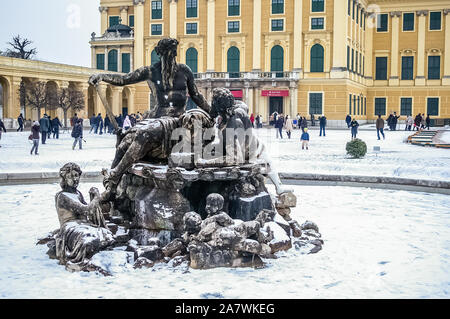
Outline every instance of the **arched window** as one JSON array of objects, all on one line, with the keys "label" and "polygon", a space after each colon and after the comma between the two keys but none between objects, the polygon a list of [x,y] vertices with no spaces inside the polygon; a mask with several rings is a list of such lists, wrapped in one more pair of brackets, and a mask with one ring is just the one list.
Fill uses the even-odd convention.
[{"label": "arched window", "polygon": [[311,72],[324,72],[324,48],[319,44],[315,44],[311,49]]},{"label": "arched window", "polygon": [[239,49],[234,46],[233,46],[231,47],[230,47],[227,53],[227,72],[229,73],[229,77],[231,78],[235,78],[239,77],[240,67],[240,53]]},{"label": "arched window", "polygon": [[196,49],[194,48],[189,48],[186,52],[186,65],[190,67],[190,68],[194,74],[195,75],[198,71],[198,53]]},{"label": "arched window", "polygon": [[151,65],[153,65],[158,62],[160,61],[160,57],[156,52],[154,49],[151,53]]},{"label": "arched window", "polygon": [[110,50],[108,54],[108,70],[111,71],[117,72],[118,70],[118,55],[117,50]]},{"label": "arched window", "polygon": [[283,77],[284,60],[283,55],[284,55],[284,51],[282,47],[278,45],[275,45],[271,50],[271,72],[277,72],[275,77]]}]

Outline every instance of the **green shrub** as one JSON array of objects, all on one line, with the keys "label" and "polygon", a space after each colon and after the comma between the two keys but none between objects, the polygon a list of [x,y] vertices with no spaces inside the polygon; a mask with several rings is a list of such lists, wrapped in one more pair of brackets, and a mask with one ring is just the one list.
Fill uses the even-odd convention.
[{"label": "green shrub", "polygon": [[360,158],[364,157],[367,152],[367,146],[365,142],[360,139],[354,139],[346,144],[346,148],[347,154],[353,157],[354,158]]}]

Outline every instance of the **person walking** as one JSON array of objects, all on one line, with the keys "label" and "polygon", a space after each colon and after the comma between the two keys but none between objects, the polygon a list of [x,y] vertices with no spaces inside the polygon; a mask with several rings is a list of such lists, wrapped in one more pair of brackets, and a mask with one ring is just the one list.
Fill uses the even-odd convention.
[{"label": "person walking", "polygon": [[57,115],[52,121],[53,137],[54,138],[59,139],[59,130],[60,126],[62,129],[62,125]]},{"label": "person walking", "polygon": [[384,140],[385,138],[384,129],[385,123],[383,119],[382,120],[381,115],[378,115],[378,119],[376,121],[376,125],[378,140],[380,140],[380,132],[382,135]]},{"label": "person walking", "polygon": [[250,119],[253,129],[255,126],[254,127],[255,117],[253,113],[252,113],[250,117]]},{"label": "person walking", "polygon": [[320,132],[320,136],[322,136],[322,131],[323,133],[324,138],[326,136],[325,129],[327,123],[327,119],[326,119],[325,115],[319,117]]},{"label": "person walking", "polygon": [[78,120],[74,127],[73,128],[71,136],[74,138],[74,142],[72,148],[74,150],[76,146],[77,142],[78,142],[80,151],[82,149],[83,131],[82,123],[82,119],[78,119]]},{"label": "person walking", "polygon": [[313,113],[310,114],[311,120],[311,125],[314,126],[315,126],[315,117]]},{"label": "person walking", "polygon": [[291,140],[291,134],[293,130],[293,124],[292,120],[289,115],[286,115],[285,123],[284,126],[289,140],[290,138]]},{"label": "person walking", "polygon": [[406,130],[411,131],[412,126],[414,122],[414,121],[411,115],[408,115],[408,116],[405,122],[405,132]]},{"label": "person walking", "polygon": [[48,132],[50,125],[49,120],[46,113],[44,116],[39,120],[42,143],[43,144],[45,144],[47,138]]},{"label": "person walking", "polygon": [[275,123],[275,127],[277,132],[276,138],[279,138],[279,135],[281,139],[283,139],[282,130],[284,126],[284,119],[282,114],[281,114],[277,116],[277,119]]},{"label": "person walking", "polygon": [[6,133],[7,132],[4,124],[2,120],[0,118],[0,139],[1,141],[2,131],[4,131]]},{"label": "person walking", "polygon": [[303,133],[305,130],[306,127],[307,129],[307,122],[306,117],[302,117],[301,121],[301,125],[300,126]]},{"label": "person walking", "polygon": [[304,131],[301,136],[302,148],[303,151],[306,146],[306,150],[308,150],[309,141],[310,139],[308,131],[308,128],[305,128]]},{"label": "person walking", "polygon": [[348,127],[349,128],[350,128],[351,118],[351,117],[348,113],[345,120]]},{"label": "person walking", "polygon": [[425,121],[426,121],[426,126],[427,130],[430,130],[430,126],[431,122],[430,115],[428,114]]},{"label": "person walking", "polygon": [[256,123],[256,128],[259,129],[260,127],[261,118],[260,115],[257,115],[255,119]]},{"label": "person walking", "polygon": [[392,130],[392,121],[393,115],[392,112],[386,120],[387,124],[389,128],[389,130]]},{"label": "person walking", "polygon": [[17,130],[17,132],[20,131],[21,133],[24,129],[24,119],[22,114],[21,112],[17,119],[19,127]]},{"label": "person walking", "polygon": [[39,122],[35,121],[31,129],[31,133],[30,137],[33,143],[32,150],[31,148],[30,155],[34,154],[33,153],[34,150],[35,154],[35,155],[39,155],[38,152],[39,143],[40,135],[39,137],[40,131],[40,127]]},{"label": "person walking", "polygon": [[414,120],[414,128],[418,130],[416,131],[419,131],[422,118],[421,120],[421,117],[420,112],[418,115],[417,114]]},{"label": "person walking", "polygon": [[396,131],[398,120],[400,117],[399,115],[398,117],[395,111],[394,114],[392,118],[392,130],[395,131]]},{"label": "person walking", "polygon": [[111,122],[108,116],[105,116],[104,122],[105,130],[105,135],[106,133],[107,131],[110,135],[111,133]]},{"label": "person walking", "polygon": [[425,114],[423,113],[422,112],[421,117],[420,128],[423,129],[425,129],[426,125]]},{"label": "person walking", "polygon": [[301,127],[301,122],[302,118],[300,114],[298,113],[296,116],[297,124],[297,128],[300,129]]},{"label": "person walking", "polygon": [[49,126],[47,134],[48,134],[47,138],[49,139],[51,138],[51,134],[53,131],[52,121],[51,116],[48,116]]},{"label": "person walking", "polygon": [[127,114],[123,123],[123,129],[127,130],[131,127],[131,123],[130,119],[128,115]]},{"label": "person walking", "polygon": [[359,124],[354,117],[351,123],[350,124],[352,137],[352,141],[354,138],[355,140],[357,135]]},{"label": "person walking", "polygon": [[103,119],[101,115],[101,113],[100,112],[96,118],[96,122],[97,126],[95,132],[95,134],[99,133],[99,135],[102,135],[103,133],[103,126],[104,124]]}]

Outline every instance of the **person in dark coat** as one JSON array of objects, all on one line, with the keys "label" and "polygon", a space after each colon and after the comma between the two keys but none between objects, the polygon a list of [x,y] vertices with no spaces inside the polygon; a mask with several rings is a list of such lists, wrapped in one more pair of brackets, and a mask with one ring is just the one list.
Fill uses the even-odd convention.
[{"label": "person in dark coat", "polygon": [[94,114],[90,117],[89,121],[90,119],[90,128],[91,126],[89,133],[91,133],[94,129],[95,131],[95,123],[94,125],[96,118],[95,114]]},{"label": "person in dark coat", "polygon": [[50,116],[48,116],[49,124],[48,134],[47,138],[50,139],[51,135],[51,134],[53,131],[52,120]]},{"label": "person in dark coat", "polygon": [[282,130],[284,126],[284,119],[281,113],[278,117],[277,115],[277,119],[275,123],[275,128],[277,129],[277,133],[276,137],[278,138],[280,135],[281,139],[283,138],[282,134]]},{"label": "person in dark coat", "polygon": [[429,131],[430,127],[431,121],[429,113],[426,118],[426,127]]},{"label": "person in dark coat", "polygon": [[53,138],[59,139],[59,128],[63,126],[62,125],[57,115],[51,122],[52,122],[53,136]]},{"label": "person in dark coat", "polygon": [[415,118],[414,121],[414,125],[417,130],[418,131],[419,131],[422,119],[421,114],[420,116],[420,112]]},{"label": "person in dark coat", "polygon": [[70,119],[70,123],[71,127],[74,127],[78,120],[78,117],[76,112],[73,117]]},{"label": "person in dark coat", "polygon": [[1,141],[2,131],[4,131],[6,133],[7,132],[4,124],[2,120],[0,118],[0,139]]},{"label": "person in dark coat", "polygon": [[310,117],[311,115],[311,125],[314,126],[315,126],[315,118],[314,114],[311,113]]},{"label": "person in dark coat", "polygon": [[103,126],[104,124],[103,119],[102,117],[100,112],[96,118],[96,127],[95,134],[99,133],[101,136],[103,133]]},{"label": "person in dark coat", "polygon": [[354,117],[351,123],[350,124],[352,137],[352,141],[354,138],[355,140],[357,135],[359,124]]},{"label": "person in dark coat", "polygon": [[300,125],[303,133],[304,131],[305,133],[305,128],[307,128],[307,121],[306,117],[302,117],[301,121],[301,125]]},{"label": "person in dark coat", "polygon": [[395,131],[397,126],[398,120],[400,117],[399,115],[398,117],[395,111],[394,114],[392,118],[392,130]]},{"label": "person in dark coat", "polygon": [[384,140],[385,138],[384,129],[385,123],[383,119],[382,120],[381,115],[378,115],[378,119],[376,121],[376,125],[378,140],[380,140],[380,132],[382,135]]},{"label": "person in dark coat", "polygon": [[79,148],[80,150],[82,149],[83,131],[82,123],[82,119],[79,119],[78,121],[73,128],[71,136],[74,138],[74,142],[72,148],[74,150],[78,141],[79,144]]},{"label": "person in dark coat", "polygon": [[35,121],[31,129],[31,136],[33,144],[32,148],[30,152],[30,154],[31,156],[34,150],[35,154],[35,155],[39,155],[38,152],[40,128],[39,122]]},{"label": "person in dark coat", "polygon": [[350,128],[351,118],[352,117],[348,114],[346,117],[346,120],[345,120],[347,124],[348,128]]},{"label": "person in dark coat", "polygon": [[18,127],[17,131],[21,131],[22,132],[24,128],[24,119],[22,113],[20,113],[20,114],[17,120],[18,120],[19,129]]},{"label": "person in dark coat", "polygon": [[389,128],[389,130],[392,130],[392,124],[393,114],[390,114],[388,118],[386,120],[387,124]]},{"label": "person in dark coat", "polygon": [[326,136],[325,132],[325,128],[327,123],[327,120],[325,116],[324,115],[320,117],[319,118],[320,132],[320,136],[322,136],[322,130],[323,132],[323,136]]},{"label": "person in dark coat", "polygon": [[47,114],[43,114],[45,115],[39,120],[41,136],[42,140],[42,144],[45,144],[50,126],[50,122],[47,116]]},{"label": "person in dark coat", "polygon": [[257,115],[255,119],[256,124],[256,128],[259,129],[260,127],[261,118],[260,115]]},{"label": "person in dark coat", "polygon": [[111,125],[112,127],[112,125],[110,120],[108,116],[105,116],[104,122],[105,130],[105,135],[107,131],[110,135],[112,132]]}]

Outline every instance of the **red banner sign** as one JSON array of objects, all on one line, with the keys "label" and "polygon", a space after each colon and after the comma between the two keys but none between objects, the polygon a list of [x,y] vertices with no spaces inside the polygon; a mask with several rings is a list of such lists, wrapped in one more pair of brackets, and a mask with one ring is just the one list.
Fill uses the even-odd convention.
[{"label": "red banner sign", "polygon": [[237,98],[242,98],[243,96],[243,91],[241,90],[230,90],[234,97]]},{"label": "red banner sign", "polygon": [[275,97],[284,97],[289,96],[289,90],[262,90],[261,96]]}]

